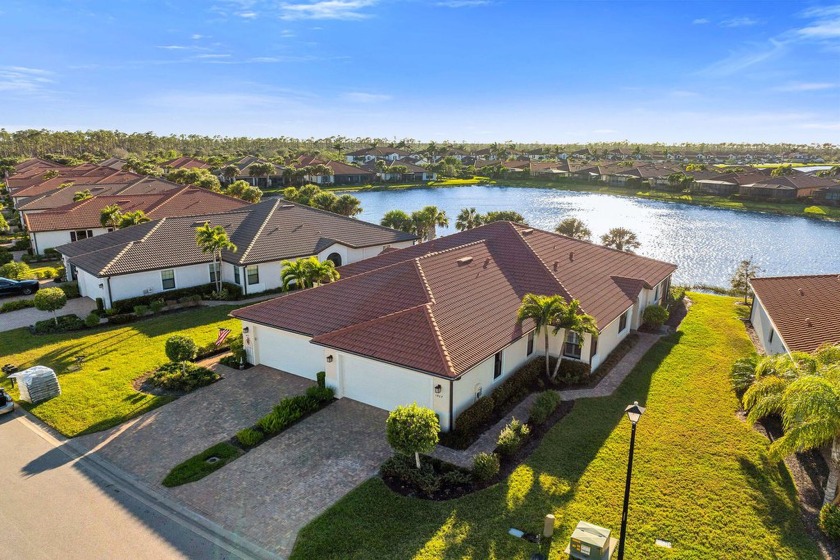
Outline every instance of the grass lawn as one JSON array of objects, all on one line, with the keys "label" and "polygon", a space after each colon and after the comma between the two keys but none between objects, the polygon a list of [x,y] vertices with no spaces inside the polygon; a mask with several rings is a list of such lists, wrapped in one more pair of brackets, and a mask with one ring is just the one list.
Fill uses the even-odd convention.
[{"label": "grass lawn", "polygon": [[[198,480],[207,476],[241,455],[245,452],[227,442],[222,442],[211,447],[199,454],[174,467],[161,483],[167,487],[174,487]],[[214,463],[208,463],[206,459],[216,456],[219,460]]]},{"label": "grass lawn", "polygon": [[[219,327],[237,328],[238,321],[227,317],[233,306],[218,306],[201,308],[153,318],[128,325],[100,328],[90,331],[34,336],[26,328],[2,333],[2,363],[13,363],[22,369],[38,364],[53,368],[59,376],[62,396],[34,405],[22,403],[25,408],[66,436],[73,436],[106,429],[170,401],[170,397],[157,397],[134,391],[132,380],[168,361],[164,351],[165,339],[176,333],[192,337],[199,346],[215,341]],[[74,371],[75,357],[82,354],[86,357],[79,370]],[[11,383],[3,376],[0,385],[10,390]],[[11,389],[10,393],[17,398],[17,389]]]},{"label": "grass lawn", "polygon": [[[511,526],[539,533],[545,513],[554,512],[558,524],[549,558],[558,559],[579,519],[611,528],[617,538],[619,531],[630,429],[622,410],[635,399],[648,408],[638,427],[628,531],[627,559],[667,558],[733,558],[816,559],[821,557],[802,527],[793,483],[784,465],[766,460],[767,441],[736,417],[737,401],[729,388],[727,372],[733,360],[750,352],[751,345],[733,307],[734,298],[692,294],[695,304],[677,333],[655,345],[612,397],[579,400],[571,413],[550,431],[537,451],[504,482],[467,497],[447,502],[424,501],[395,495],[378,479],[372,479],[357,488],[301,532],[292,555],[292,560],[323,558],[526,559],[536,548],[506,533]],[[671,551],[654,546],[656,537],[673,542]]]}]

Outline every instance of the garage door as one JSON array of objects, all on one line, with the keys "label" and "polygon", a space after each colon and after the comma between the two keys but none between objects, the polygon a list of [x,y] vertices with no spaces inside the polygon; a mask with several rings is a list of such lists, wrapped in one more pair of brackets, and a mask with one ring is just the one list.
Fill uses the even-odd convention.
[{"label": "garage door", "polygon": [[383,363],[354,356],[340,355],[344,397],[359,401],[386,410],[393,410],[396,406],[410,404],[414,402],[421,406],[431,407],[432,378],[419,373],[414,373]]},{"label": "garage door", "polygon": [[324,351],[322,347],[314,345],[309,342],[311,338],[257,325],[255,341],[257,359],[260,364],[314,380],[318,371],[324,370]]}]

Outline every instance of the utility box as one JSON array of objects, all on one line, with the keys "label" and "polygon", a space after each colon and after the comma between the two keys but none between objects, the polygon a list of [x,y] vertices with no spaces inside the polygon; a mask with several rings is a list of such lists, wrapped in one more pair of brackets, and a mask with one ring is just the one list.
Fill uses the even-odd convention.
[{"label": "utility box", "polygon": [[577,526],[571,537],[570,542],[565,551],[570,557],[579,560],[609,560],[617,545],[617,539],[611,537],[611,530],[591,524],[584,521],[580,521]]}]

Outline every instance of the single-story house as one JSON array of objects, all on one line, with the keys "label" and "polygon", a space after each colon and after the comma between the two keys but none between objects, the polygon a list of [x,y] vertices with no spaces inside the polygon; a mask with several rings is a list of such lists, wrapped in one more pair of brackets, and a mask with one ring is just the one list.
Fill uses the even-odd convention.
[{"label": "single-story house", "polygon": [[813,352],[822,344],[840,344],[840,274],[755,278],[750,282],[754,295],[750,318],[752,325],[765,353],[774,354],[796,352]]},{"label": "single-story house", "polygon": [[[260,188],[276,188],[285,184],[283,175],[284,167],[254,156],[246,156],[238,160],[227,163],[220,169],[217,175],[222,183],[228,184],[234,181],[241,180],[246,181],[249,185]],[[255,164],[269,164],[274,166],[274,172],[267,176],[256,176],[251,172],[250,167]],[[235,167],[239,170],[236,176],[231,179],[225,176],[223,172],[224,168],[230,165]]]},{"label": "single-story house", "polygon": [[[117,171],[107,167],[102,167],[91,164],[85,164],[71,168],[50,169],[43,173],[28,177],[13,175],[7,180],[9,191],[14,207],[17,209],[30,200],[63,189],[82,190],[96,184],[107,184],[130,183],[144,177],[140,175],[123,171]],[[44,174],[50,171],[58,172],[57,176],[47,178]]]},{"label": "single-story house", "polygon": [[42,255],[45,250],[107,233],[115,228],[101,225],[101,211],[108,206],[117,205],[123,213],[134,211],[141,211],[151,220],[166,217],[216,213],[243,207],[249,203],[239,199],[191,186],[175,185],[176,188],[161,194],[134,195],[121,193],[115,195],[99,196],[76,202],[52,210],[24,213],[23,218],[34,252]]},{"label": "single-story house", "polygon": [[785,199],[790,200],[812,196],[822,188],[836,186],[835,182],[829,179],[800,173],[792,176],[768,177],[750,184],[742,184],[738,193],[747,197],[777,199]]},{"label": "single-story house", "polygon": [[164,162],[160,166],[167,170],[180,169],[191,169],[195,168],[208,169],[211,167],[208,163],[193,157],[183,156]]},{"label": "single-story house", "polygon": [[338,282],[292,293],[231,312],[241,320],[248,360],[312,379],[322,370],[339,398],[348,397],[385,410],[414,402],[437,412],[443,430],[449,430],[457,416],[483,395],[489,394],[525,362],[546,352],[543,336],[536,336],[533,321],[517,322],[515,314],[527,292],[580,300],[583,311],[595,317],[600,336],[580,336],[563,330],[551,338],[549,353],[598,367],[628,333],[639,326],[643,309],[665,298],[675,265],[507,222],[496,222],[345,266]]},{"label": "single-story house", "polygon": [[[223,281],[239,285],[246,296],[281,287],[281,261],[316,255],[319,260],[330,260],[339,266],[375,256],[387,249],[409,247],[415,242],[417,236],[279,199],[270,200],[219,213],[163,218],[57,247],[70,277],[78,281],[81,295],[95,299],[101,297],[109,309],[114,301],[172,290],[209,284],[220,274]],[[213,269],[211,253],[203,253],[195,242],[195,229],[205,223],[223,226],[238,251],[223,251],[220,269]]]},{"label": "single-story house", "polygon": [[840,185],[829,187],[823,187],[817,190],[814,194],[814,200],[819,203],[837,206],[840,206]]},{"label": "single-story house", "polygon": [[392,162],[405,157],[409,156],[411,152],[398,148],[385,146],[381,147],[366,148],[347,153],[345,157],[348,163],[364,163],[381,159]]}]

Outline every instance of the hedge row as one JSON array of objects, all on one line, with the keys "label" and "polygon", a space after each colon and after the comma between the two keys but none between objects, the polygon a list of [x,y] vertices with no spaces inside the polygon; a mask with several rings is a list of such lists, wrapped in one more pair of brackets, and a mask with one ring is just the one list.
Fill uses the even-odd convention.
[{"label": "hedge row", "polygon": [[[114,301],[112,307],[117,310],[117,313],[130,313],[134,311],[135,306],[142,305],[150,305],[153,301],[162,299],[167,300],[179,300],[184,297],[195,295],[205,298],[211,296],[215,290],[215,284],[207,284],[186,288],[171,290],[165,292]],[[241,299],[242,295],[242,288],[237,285],[225,282],[222,289],[227,291],[228,299],[232,300]]]}]

